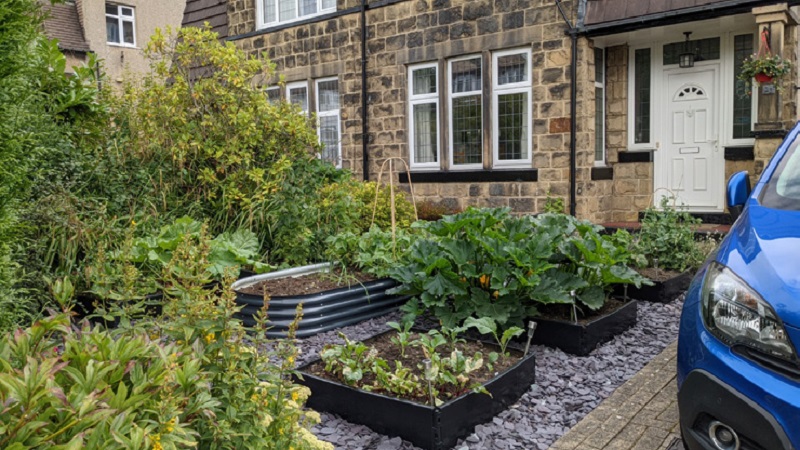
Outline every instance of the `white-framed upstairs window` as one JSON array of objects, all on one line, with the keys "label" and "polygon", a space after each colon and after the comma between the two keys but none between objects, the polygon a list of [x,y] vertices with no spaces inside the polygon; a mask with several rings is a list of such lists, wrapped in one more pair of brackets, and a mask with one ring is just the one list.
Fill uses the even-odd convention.
[{"label": "white-framed upstairs window", "polygon": [[322,14],[336,11],[336,0],[256,0],[257,8],[257,28],[262,28],[301,20]]},{"label": "white-framed upstairs window", "polygon": [[408,68],[409,94],[410,164],[412,169],[440,169],[439,150],[439,114],[438,65],[433,63],[412,66]]},{"label": "white-framed upstairs window", "polygon": [[135,47],[136,43],[135,34],[135,20],[133,7],[107,3],[105,6],[106,28],[107,34],[107,43],[113,45],[120,46]]},{"label": "white-framed upstairs window", "polygon": [[451,169],[481,169],[483,165],[483,99],[482,76],[482,57],[478,55],[455,58],[448,62],[448,89],[450,113],[449,118],[450,138],[449,153]]},{"label": "white-framed upstairs window", "polygon": [[290,104],[298,106],[304,113],[308,113],[308,83],[305,81],[286,83],[286,99]]},{"label": "white-framed upstairs window", "polygon": [[595,119],[594,166],[606,166],[606,161],[605,134],[606,130],[605,127],[606,111],[605,107],[606,91],[605,48],[594,48],[595,78],[595,109],[594,113]]},{"label": "white-framed upstairs window", "polygon": [[337,167],[342,167],[341,148],[340,115],[340,109],[338,79],[337,77],[316,80],[316,96],[317,104],[318,136],[323,147],[321,158],[331,162]]},{"label": "white-framed upstairs window", "polygon": [[493,167],[530,167],[532,159],[531,124],[532,95],[531,74],[531,49],[520,49],[493,53],[492,119],[493,147]]}]

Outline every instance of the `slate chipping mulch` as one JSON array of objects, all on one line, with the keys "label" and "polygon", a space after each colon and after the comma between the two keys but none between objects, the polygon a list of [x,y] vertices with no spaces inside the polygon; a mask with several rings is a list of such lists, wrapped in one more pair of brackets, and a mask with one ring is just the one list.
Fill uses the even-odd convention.
[{"label": "slate chipping mulch", "polygon": [[[568,355],[559,350],[541,346],[533,346],[532,350],[536,356],[536,384],[516,403],[486,424],[477,426],[474,432],[456,445],[454,450],[503,449],[545,450],[606,398],[618,387],[633,376],[677,337],[679,320],[683,299],[680,298],[668,304],[638,302],[638,324],[584,357]],[[321,413],[322,422],[312,430],[318,437],[334,444],[337,450],[417,450],[415,446],[397,437],[385,436],[374,432],[365,426],[350,423],[331,414]],[[395,313],[359,324],[311,337],[298,342],[302,352],[298,362],[298,366],[315,359],[322,346],[330,342],[342,342],[337,333],[341,330],[350,340],[362,340],[388,329],[385,324],[388,320],[399,320],[399,314]]]}]

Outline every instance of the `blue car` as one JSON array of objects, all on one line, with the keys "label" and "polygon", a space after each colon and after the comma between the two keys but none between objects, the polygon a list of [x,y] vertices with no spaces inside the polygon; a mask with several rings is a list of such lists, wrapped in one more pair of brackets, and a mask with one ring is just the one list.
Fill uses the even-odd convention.
[{"label": "blue car", "polygon": [[761,449],[765,450],[800,449],[800,361],[797,350],[800,346],[800,148],[800,122],[787,136],[752,191],[746,171],[734,174],[729,181],[727,189],[728,209],[738,218],[716,253],[710,257],[695,277],[687,293],[680,324],[677,373],[680,425],[686,449]]}]

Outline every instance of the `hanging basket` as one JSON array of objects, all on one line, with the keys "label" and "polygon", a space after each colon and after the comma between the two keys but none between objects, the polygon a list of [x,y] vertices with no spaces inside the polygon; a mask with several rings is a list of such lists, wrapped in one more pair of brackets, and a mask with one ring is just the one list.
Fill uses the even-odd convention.
[{"label": "hanging basket", "polygon": [[759,73],[754,76],[754,77],[757,82],[762,83],[770,83],[773,81],[773,77],[769,75],[763,73]]}]

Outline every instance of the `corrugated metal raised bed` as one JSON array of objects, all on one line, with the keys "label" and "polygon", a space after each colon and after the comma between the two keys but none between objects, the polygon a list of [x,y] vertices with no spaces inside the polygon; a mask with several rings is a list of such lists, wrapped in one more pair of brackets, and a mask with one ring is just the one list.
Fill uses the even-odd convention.
[{"label": "corrugated metal raised bed", "polygon": [[[387,278],[376,280],[312,294],[292,296],[274,296],[270,299],[268,313],[270,330],[266,333],[270,337],[275,338],[286,337],[289,325],[294,319],[297,305],[303,303],[303,316],[295,336],[302,338],[356,323],[386,314],[396,309],[408,300],[408,296],[387,295],[385,291],[398,285],[397,281]],[[288,277],[297,277],[330,270],[330,263],[317,264],[273,272],[240,279],[232,287],[237,295],[236,303],[243,307],[238,316],[247,326],[255,325],[255,316],[263,306],[263,298],[259,295],[244,293],[241,289],[267,280]]]}]

